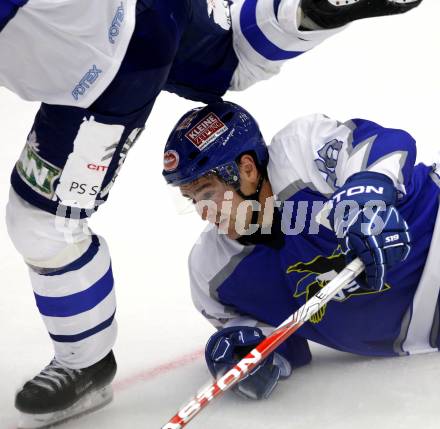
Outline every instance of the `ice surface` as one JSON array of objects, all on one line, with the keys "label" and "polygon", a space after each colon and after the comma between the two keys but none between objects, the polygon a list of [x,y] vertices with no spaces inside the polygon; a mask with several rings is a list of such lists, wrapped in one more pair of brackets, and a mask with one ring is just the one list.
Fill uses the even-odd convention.
[{"label": "ice surface", "polygon": [[[119,365],[114,402],[106,409],[65,425],[68,429],[123,428],[160,428],[209,378],[200,355],[211,328],[193,309],[189,296],[185,257],[202,226],[195,215],[176,215],[161,176],[162,148],[168,132],[179,116],[195,104],[164,93],[158,100],[145,133],[130,154],[108,202],[94,217],[91,223],[95,231],[106,237],[112,253],[118,300],[119,337],[115,350]],[[438,111],[440,64],[439,59],[440,29],[437,20],[440,15],[440,1],[425,0],[420,8],[404,16],[359,22],[311,52],[285,66],[281,75],[241,93],[229,94],[228,99],[242,104],[254,113],[267,139],[294,117],[318,111],[341,120],[362,117],[410,131],[419,142],[420,159],[431,162],[440,147]],[[314,360],[310,366],[297,371],[291,379],[280,384],[270,400],[256,403],[244,401],[228,395],[209,406],[189,427],[217,429],[242,428],[302,428],[349,429],[439,427],[438,418],[440,358],[437,354],[393,359],[372,359],[345,354],[313,345]],[[14,393],[21,383],[44,367],[52,357],[51,345],[35,306],[25,267],[11,245],[2,221],[0,227],[0,273],[2,277],[0,308],[0,429],[15,428]],[[19,100],[8,92],[0,90],[0,129],[2,153],[0,160],[0,206],[3,211],[7,200],[9,173],[23,146],[37,105]]]}]

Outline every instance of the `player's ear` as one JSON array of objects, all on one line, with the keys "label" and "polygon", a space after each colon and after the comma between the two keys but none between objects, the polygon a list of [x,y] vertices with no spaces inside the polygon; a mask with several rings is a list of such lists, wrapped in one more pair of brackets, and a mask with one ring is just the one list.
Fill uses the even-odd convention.
[{"label": "player's ear", "polygon": [[256,184],[258,181],[259,173],[253,157],[249,154],[245,154],[240,157],[238,164],[239,168],[241,181],[245,181],[252,184]]}]

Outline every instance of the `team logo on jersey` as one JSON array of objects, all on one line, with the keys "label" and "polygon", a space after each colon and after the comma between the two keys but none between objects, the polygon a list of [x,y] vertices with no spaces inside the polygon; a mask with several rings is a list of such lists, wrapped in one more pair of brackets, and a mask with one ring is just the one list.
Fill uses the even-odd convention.
[{"label": "team logo on jersey", "polygon": [[[308,262],[298,262],[288,267],[287,274],[298,273],[305,275],[297,281],[294,296],[296,298],[304,296],[307,301],[322,289],[327,284],[340,272],[345,268],[346,264],[344,256],[339,246],[332,255],[327,257],[321,255]],[[381,291],[371,291],[362,289],[358,283],[354,280],[338,293],[332,300],[340,303],[357,296],[383,293],[392,288],[386,283]],[[325,315],[328,303],[320,309],[317,313],[310,318],[310,322],[315,323],[321,322]]]},{"label": "team logo on jersey", "polygon": [[204,149],[217,138],[228,130],[228,128],[214,113],[210,113],[200,121],[190,130],[184,136],[191,141],[200,151]]},{"label": "team logo on jersey", "polygon": [[213,19],[215,23],[225,30],[229,30],[231,27],[231,18],[230,13],[229,4],[228,0],[207,0],[207,4],[208,16]]},{"label": "team logo on jersey", "polygon": [[344,142],[334,139],[329,142],[325,143],[317,152],[319,158],[314,160],[321,174],[329,185],[334,188],[336,181],[336,168],[338,160],[339,154]]},{"label": "team logo on jersey", "polygon": [[29,136],[26,144],[16,165],[16,170],[23,181],[35,191],[41,195],[49,199],[52,199],[54,192],[54,185],[61,175],[61,169],[43,159],[38,153],[38,145],[35,132],[32,132]]},{"label": "team logo on jersey", "polygon": [[434,182],[440,187],[440,163],[436,163],[433,167],[433,171],[431,173],[431,177]]},{"label": "team logo on jersey", "polygon": [[179,163],[179,154],[174,150],[169,150],[164,153],[164,170],[168,172],[174,171],[177,167]]}]

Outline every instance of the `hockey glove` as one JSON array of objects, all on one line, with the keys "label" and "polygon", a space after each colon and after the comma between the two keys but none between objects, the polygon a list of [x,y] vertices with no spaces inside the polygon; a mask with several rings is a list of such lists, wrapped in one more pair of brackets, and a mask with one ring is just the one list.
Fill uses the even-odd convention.
[{"label": "hockey glove", "polygon": [[339,27],[353,21],[366,18],[397,14],[406,12],[420,4],[422,0],[302,0],[301,8],[306,16],[319,26],[326,29]]},{"label": "hockey glove", "polygon": [[348,262],[359,256],[365,265],[364,274],[357,279],[363,288],[374,290],[381,290],[384,285],[388,268],[406,259],[411,249],[408,226],[396,208],[397,192],[391,179],[382,174],[373,172],[362,172],[352,175],[340,189],[336,191],[332,198],[333,204],[329,218],[330,222]]},{"label": "hockey glove", "polygon": [[[217,378],[225,373],[229,370],[262,341],[265,337],[260,329],[243,326],[237,326],[224,329],[219,331],[210,337],[207,343],[205,351],[205,357],[209,370],[213,376]],[[232,391],[241,396],[250,399],[265,399],[270,395],[276,386],[280,378],[286,378],[290,376],[292,370],[287,360],[277,353],[273,353],[255,368],[241,381],[231,388]]]}]

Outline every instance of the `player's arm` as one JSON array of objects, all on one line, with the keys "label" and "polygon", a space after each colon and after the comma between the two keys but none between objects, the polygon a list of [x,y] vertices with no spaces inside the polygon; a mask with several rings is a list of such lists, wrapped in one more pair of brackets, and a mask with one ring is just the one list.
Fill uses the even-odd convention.
[{"label": "player's arm", "polygon": [[360,172],[373,172],[387,176],[392,182],[398,193],[399,200],[403,198],[411,184],[412,174],[416,159],[417,152],[415,139],[407,132],[400,129],[385,128],[373,122],[361,119],[355,119],[344,124],[351,132],[350,141],[346,141],[346,148],[336,168],[336,186],[340,187],[353,175]]},{"label": "player's arm", "polygon": [[320,115],[313,115],[293,122],[276,136],[271,149],[282,168],[278,170],[274,169],[274,182],[278,183],[283,175],[288,176],[287,182],[296,182],[296,189],[307,188],[326,196],[332,202],[328,220],[349,260],[359,255],[366,265],[366,273],[365,286],[374,289],[382,289],[388,268],[406,259],[410,248],[410,238],[407,224],[399,213],[398,206],[404,202],[407,191],[411,186],[412,173],[416,157],[416,147],[414,139],[405,131],[398,129],[385,128],[371,121],[355,119],[344,124]]},{"label": "player's arm", "polygon": [[[189,267],[192,299],[197,309],[217,330],[209,339],[206,345],[205,356],[208,368],[214,377],[218,377],[233,366],[251,350],[258,345],[273,328],[221,303],[215,290],[210,286],[210,282],[203,267],[209,271],[209,266],[199,264],[201,258],[197,256],[199,243],[193,249],[189,258]],[[281,379],[290,377],[293,369],[304,365],[310,362],[311,356],[307,341],[300,337],[292,336],[273,353],[254,371],[232,389],[237,394],[248,399],[263,399],[268,397]]]},{"label": "player's arm", "polygon": [[278,194],[294,182],[297,182],[296,190],[306,187],[323,195],[329,197],[347,181],[350,176],[363,171],[375,172],[385,175],[391,180],[398,191],[400,200],[405,194],[410,185],[417,152],[415,141],[410,134],[403,130],[383,127],[376,123],[362,119],[355,119],[342,123],[319,113],[294,120],[274,136],[269,148],[270,162],[274,167],[269,169],[270,179]]},{"label": "player's arm", "polygon": [[399,207],[404,201],[408,190],[411,186],[411,179],[416,157],[416,145],[414,139],[404,130],[384,128],[372,122],[358,119],[347,124],[353,131],[353,141],[337,167],[336,189],[331,198],[333,205],[329,215],[329,220],[346,255],[347,262],[359,256],[365,264],[365,274],[360,280],[367,289],[381,290],[385,283],[388,270],[408,257],[411,247],[410,230],[405,220],[399,212]]}]

